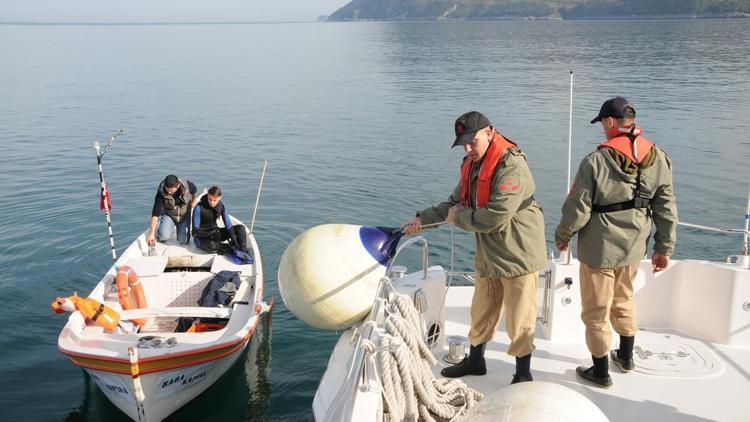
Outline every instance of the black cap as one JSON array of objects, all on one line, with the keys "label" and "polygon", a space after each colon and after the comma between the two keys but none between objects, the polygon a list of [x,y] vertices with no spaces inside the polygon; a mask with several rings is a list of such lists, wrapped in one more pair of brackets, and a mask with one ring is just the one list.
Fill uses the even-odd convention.
[{"label": "black cap", "polygon": [[457,118],[454,125],[454,129],[456,138],[452,146],[465,145],[472,143],[476,132],[491,125],[491,123],[487,117],[481,113],[476,111],[471,111]]},{"label": "black cap", "polygon": [[634,107],[629,101],[622,97],[614,97],[604,102],[598,114],[590,123],[593,124],[598,122],[607,117],[622,118],[634,118],[636,114]]}]

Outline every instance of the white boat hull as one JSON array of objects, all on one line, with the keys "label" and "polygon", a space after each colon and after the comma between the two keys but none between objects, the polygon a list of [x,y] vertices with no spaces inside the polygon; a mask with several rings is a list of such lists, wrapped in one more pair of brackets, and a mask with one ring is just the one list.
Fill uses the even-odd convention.
[{"label": "white boat hull", "polygon": [[135,393],[134,380],[131,376],[86,369],[91,378],[110,401],[133,420],[160,421],[164,419],[198,396],[211,386],[229,370],[246,348],[242,347],[235,352],[221,359],[194,366],[185,367],[170,371],[151,373],[139,377],[145,399],[142,404],[142,415],[140,415]]}]

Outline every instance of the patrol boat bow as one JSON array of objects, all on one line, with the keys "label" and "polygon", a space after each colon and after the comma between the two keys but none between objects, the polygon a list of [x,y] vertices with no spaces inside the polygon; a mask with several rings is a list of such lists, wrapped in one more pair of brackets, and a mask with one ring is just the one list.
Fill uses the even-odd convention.
[{"label": "patrol boat bow", "polygon": [[[530,421],[547,420],[676,421],[746,421],[750,413],[750,403],[737,398],[732,392],[750,391],[750,288],[750,255],[748,251],[749,230],[723,229],[684,223],[685,226],[745,235],[742,254],[728,257],[726,262],[699,260],[673,260],[667,270],[653,274],[650,260],[642,261],[634,284],[639,326],[634,353],[635,370],[627,374],[619,372],[616,365],[609,365],[614,387],[606,390],[591,386],[575,376],[576,365],[590,365],[591,356],[585,345],[578,277],[579,262],[574,259],[550,259],[546,268],[539,273],[537,293],[539,306],[532,366],[534,382],[509,385],[515,368],[513,358],[507,355],[508,334],[500,332],[486,348],[487,375],[462,377],[468,386],[484,393],[485,399],[464,420],[496,420]],[[331,355],[313,401],[313,416],[316,421],[378,421],[391,420],[384,411],[383,386],[377,370],[370,365],[382,351],[365,348],[363,344],[384,334],[375,307],[367,320],[343,332]],[[397,292],[409,295],[419,310],[422,329],[417,334],[423,338],[436,358],[449,357],[448,336],[465,336],[470,327],[470,309],[474,288],[471,283],[453,284],[452,279],[474,280],[472,274],[448,272],[441,266],[427,266],[427,246],[425,240],[423,271],[406,274],[404,267],[392,267],[386,280]],[[390,297],[382,291],[374,301],[378,308],[387,307]],[[432,369],[435,377],[449,364],[442,360]],[[598,407],[599,411],[580,399],[581,395]],[[617,336],[613,336],[612,349],[617,348]],[[750,219],[750,201],[746,219]]]}]

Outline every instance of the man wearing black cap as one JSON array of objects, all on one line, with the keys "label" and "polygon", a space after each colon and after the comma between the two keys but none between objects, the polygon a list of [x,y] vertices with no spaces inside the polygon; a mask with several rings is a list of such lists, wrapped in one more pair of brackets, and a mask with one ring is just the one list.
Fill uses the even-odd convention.
[{"label": "man wearing black cap", "polygon": [[[598,386],[607,388],[612,386],[607,355],[626,373],[635,368],[632,354],[637,326],[633,284],[640,262],[646,254],[653,221],[656,227],[652,260],[652,271],[657,272],[667,268],[676,240],[677,210],[672,184],[671,162],[666,154],[641,135],[642,131],[635,123],[635,107],[621,96],[606,101],[591,123],[601,122],[607,140],[582,160],[572,188],[563,206],[562,217],[555,234],[556,246],[561,251],[567,250],[570,239],[577,233],[582,305],[581,317],[586,327],[586,342],[595,364],[591,367],[579,366],[576,372],[582,378]],[[612,339],[609,322],[620,337],[619,348],[610,352]]]},{"label": "man wearing black cap", "polygon": [[535,184],[523,153],[515,144],[498,133],[484,114],[475,111],[459,116],[454,125],[456,138],[453,146],[463,146],[466,153],[461,169],[460,180],[449,199],[441,204],[423,210],[403,225],[407,234],[419,233],[423,225],[443,221],[475,233],[477,248],[475,259],[477,275],[471,308],[470,355],[458,364],[442,370],[442,376],[486,375],[484,355],[486,343],[492,340],[500,320],[502,309],[506,310],[507,331],[511,339],[507,354],[516,357],[516,370],[511,383],[531,381],[530,362],[535,330],[537,272],[547,264],[543,215],[540,205],[534,200]]}]

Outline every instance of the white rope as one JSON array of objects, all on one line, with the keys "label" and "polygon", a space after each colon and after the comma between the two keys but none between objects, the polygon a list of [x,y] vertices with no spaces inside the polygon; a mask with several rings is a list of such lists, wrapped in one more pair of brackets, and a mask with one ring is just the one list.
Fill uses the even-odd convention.
[{"label": "white rope", "polygon": [[419,315],[408,295],[394,294],[392,302],[393,307],[386,317],[384,324],[386,333],[381,335],[376,348],[378,368],[381,381],[385,421],[453,421],[478,403],[483,397],[481,393],[468,387],[463,381],[456,379],[435,379],[430,368],[437,363],[421,335]]}]

